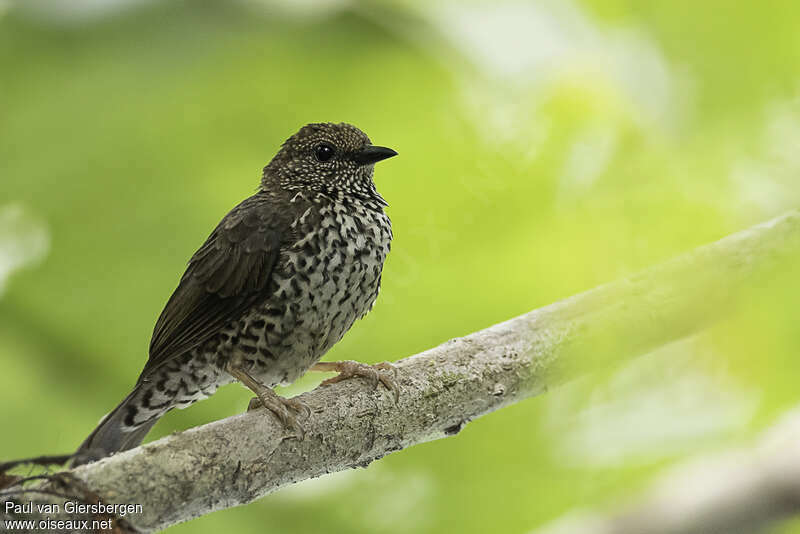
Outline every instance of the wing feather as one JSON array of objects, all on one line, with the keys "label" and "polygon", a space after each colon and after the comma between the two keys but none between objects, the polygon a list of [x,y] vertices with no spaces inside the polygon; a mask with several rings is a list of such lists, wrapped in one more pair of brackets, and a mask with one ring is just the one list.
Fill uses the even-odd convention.
[{"label": "wing feather", "polygon": [[266,296],[275,264],[279,257],[281,244],[285,241],[290,230],[289,214],[270,209],[270,198],[263,192],[245,200],[227,214],[192,258],[178,286],[168,301],[155,326],[150,346],[150,356],[139,380],[161,365],[204,343],[233,321],[237,320],[257,302]]}]

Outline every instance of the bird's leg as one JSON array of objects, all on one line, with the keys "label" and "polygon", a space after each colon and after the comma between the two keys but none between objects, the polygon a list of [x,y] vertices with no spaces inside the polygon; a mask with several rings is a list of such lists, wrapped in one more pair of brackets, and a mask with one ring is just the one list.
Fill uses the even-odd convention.
[{"label": "bird's leg", "polygon": [[290,409],[297,413],[304,413],[306,418],[311,414],[308,406],[300,401],[279,396],[270,388],[261,383],[251,375],[241,366],[240,362],[232,360],[226,365],[226,371],[258,396],[252,399],[248,407],[248,411],[262,407],[269,409],[278,418],[285,428],[294,429],[299,439],[303,439],[305,434],[304,429]]},{"label": "bird's leg", "polygon": [[[313,365],[309,370],[323,372],[339,372],[337,376],[324,380],[321,385],[326,386],[353,377],[364,377],[369,379],[376,388],[379,382],[383,384],[387,389],[393,393],[396,403],[399,399],[399,389],[394,379],[397,373],[395,367],[391,364],[387,362],[383,362],[371,365],[349,360],[348,361],[328,362],[319,362]],[[380,371],[391,371],[394,377],[389,377],[386,373]]]}]

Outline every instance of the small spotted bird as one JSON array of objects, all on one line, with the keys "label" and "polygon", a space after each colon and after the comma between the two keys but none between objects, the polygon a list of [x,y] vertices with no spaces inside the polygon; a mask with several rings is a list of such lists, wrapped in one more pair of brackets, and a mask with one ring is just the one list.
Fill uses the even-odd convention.
[{"label": "small spotted bird", "polygon": [[383,210],[388,205],[377,191],[373,179],[374,163],[398,154],[392,149],[373,145],[364,133],[350,124],[317,123],[306,125],[286,141],[264,170],[258,192],[240,203],[225,216],[194,256],[156,323],[149,349],[149,358],[132,391],[101,422],[73,455],[74,466],[137,446],[159,418],[172,408],[183,408],[209,396],[221,386],[238,380],[255,393],[259,402],[302,436],[302,428],[296,417],[308,410],[302,403],[276,395],[272,387],[293,382],[309,369],[341,373],[323,384],[361,375],[383,383],[397,395],[396,385],[384,371],[391,368],[387,363],[370,366],[351,361],[317,363],[320,358],[372,307],[379,292],[382,268],[393,238],[390,220]]}]

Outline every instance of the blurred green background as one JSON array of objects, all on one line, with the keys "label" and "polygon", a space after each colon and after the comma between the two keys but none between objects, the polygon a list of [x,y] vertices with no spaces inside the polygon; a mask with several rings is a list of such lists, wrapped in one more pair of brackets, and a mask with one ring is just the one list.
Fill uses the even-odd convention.
[{"label": "blurred green background", "polygon": [[[370,361],[400,358],[619,277],[798,206],[800,186],[800,4],[793,0],[760,2],[517,1],[353,2],[343,0],[190,2],[4,0],[0,10],[0,459],[71,451],[131,387],[145,361],[152,327],[191,255],[229,208],[256,189],[262,168],[286,138],[308,121],[347,121],[401,155],[377,167],[375,182],[388,203],[396,235],[377,306],[325,358]],[[662,468],[691,455],[746,443],[800,401],[799,277],[788,270],[742,298],[732,318],[700,335],[475,421],[454,438],[413,447],[358,470],[300,484],[245,507],[226,510],[171,528],[169,532],[378,532],[527,532],[578,507],[607,506],[636,494]],[[235,384],[185,411],[173,411],[158,424],[149,439],[240,412],[251,395]],[[314,387],[321,377],[310,376],[282,392],[290,395]],[[775,532],[800,532],[799,523],[777,526]]]}]

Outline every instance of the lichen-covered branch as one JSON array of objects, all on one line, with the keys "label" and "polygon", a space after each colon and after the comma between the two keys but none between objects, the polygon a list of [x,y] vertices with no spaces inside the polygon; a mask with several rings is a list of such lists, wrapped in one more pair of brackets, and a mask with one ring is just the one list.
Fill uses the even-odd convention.
[{"label": "lichen-covered branch", "polygon": [[[738,290],[800,249],[800,215],[793,212],[703,247],[625,279],[583,293],[396,362],[401,395],[396,405],[391,394],[357,378],[305,393],[299,398],[311,407],[312,415],[303,423],[307,436],[301,441],[287,436],[272,414],[261,409],[202,426],[70,471],[63,485],[105,503],[142,504],[142,512],[125,516],[128,525],[142,531],[154,531],[216,510],[247,503],[290,484],[325,474],[368,464],[384,455],[419,443],[456,434],[467,422],[504,406],[544,392],[548,388],[615,359],[632,357],[701,329],[723,313]],[[15,499],[28,501],[22,494]]]},{"label": "lichen-covered branch", "polygon": [[707,457],[695,459],[670,470],[658,479],[641,501],[610,514],[581,512],[573,513],[532,534],[707,534],[712,533],[741,534],[761,532],[766,525],[800,513],[800,408],[786,415],[777,426],[769,430],[755,448],[733,450]]}]

